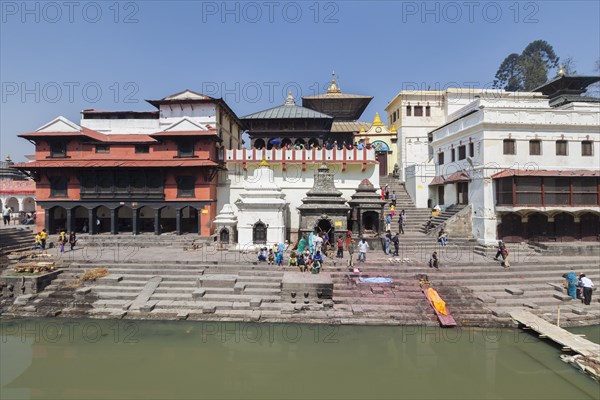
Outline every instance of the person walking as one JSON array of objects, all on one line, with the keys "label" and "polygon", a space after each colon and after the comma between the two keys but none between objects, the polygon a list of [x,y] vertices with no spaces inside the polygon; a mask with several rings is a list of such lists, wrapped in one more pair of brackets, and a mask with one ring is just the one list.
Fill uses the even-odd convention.
[{"label": "person walking", "polygon": [[384,240],[385,255],[390,255],[391,239],[391,235],[389,232],[385,235]]},{"label": "person walking", "polygon": [[337,253],[336,257],[339,258],[343,258],[344,242],[342,235],[339,235],[337,242]]},{"label": "person walking", "polygon": [[394,218],[395,214],[395,205],[392,204],[390,207],[390,213],[392,218]]},{"label": "person walking", "polygon": [[348,267],[352,267],[354,266],[353,261],[353,255],[355,251],[355,245],[354,240],[351,240],[348,246],[349,259],[348,260]]},{"label": "person walking", "polygon": [[384,201],[385,199],[385,187],[382,187],[381,190],[381,200]]},{"label": "person walking", "polygon": [[366,262],[366,256],[369,245],[364,238],[362,238],[358,245],[359,251],[358,261],[365,262]]},{"label": "person walking", "polygon": [[389,186],[387,183],[385,186],[385,199],[386,201],[389,200],[390,194]]},{"label": "person walking", "polygon": [[43,229],[41,233],[40,232],[41,248],[43,250],[47,249],[46,248],[46,241],[48,236],[46,230],[47,229]]},{"label": "person walking", "polygon": [[395,191],[393,191],[392,196],[392,200],[391,198],[392,205],[396,206],[397,196]]},{"label": "person walking", "polygon": [[392,238],[392,242],[394,246],[394,251],[393,255],[395,256],[399,256],[399,233],[396,233],[394,237]]},{"label": "person walking", "polygon": [[387,232],[391,230],[391,225],[392,219],[391,215],[389,215],[386,217],[385,224],[385,231]]},{"label": "person walking", "polygon": [[41,251],[41,233],[39,232],[37,232],[34,239],[34,250],[40,249]]},{"label": "person walking", "polygon": [[61,231],[59,236],[59,240],[60,252],[63,253],[64,253],[64,248],[67,241],[66,233],[65,231]]},{"label": "person walking", "polygon": [[2,210],[3,220],[3,222],[5,226],[10,224],[11,214],[12,211],[11,208],[5,205]]},{"label": "person walking", "polygon": [[314,236],[315,240],[314,249],[314,253],[321,252],[322,246],[324,241],[320,234]]},{"label": "person walking", "polygon": [[350,230],[349,229],[346,233],[346,249],[349,250],[351,242],[352,242],[352,231]]},{"label": "person walking", "polygon": [[583,288],[583,303],[586,305],[591,305],[592,293],[594,285],[593,282],[582,273],[583,274],[580,274],[581,285]]},{"label": "person walking", "polygon": [[567,292],[570,297],[574,299],[577,299],[577,287],[579,283],[578,280],[577,275],[572,271],[567,274],[563,274],[562,276],[565,280],[565,285],[567,289]]},{"label": "person walking", "polygon": [[406,210],[402,209],[399,215],[399,232],[402,234],[404,234],[404,228],[406,221],[406,216],[405,211]]}]

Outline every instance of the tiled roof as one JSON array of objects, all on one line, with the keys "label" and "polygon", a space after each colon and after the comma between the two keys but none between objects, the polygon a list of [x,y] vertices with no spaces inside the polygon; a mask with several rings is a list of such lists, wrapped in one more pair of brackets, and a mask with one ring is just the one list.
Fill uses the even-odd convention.
[{"label": "tiled roof", "polygon": [[180,159],[165,160],[124,160],[120,159],[110,160],[64,160],[60,159],[48,160],[42,160],[14,165],[15,168],[26,170],[30,170],[44,168],[97,168],[120,167],[137,167],[141,168],[146,167],[150,168],[155,167],[203,167],[218,166],[219,164],[213,161],[204,159],[196,159],[192,158]]},{"label": "tiled roof", "polygon": [[507,169],[504,170],[492,175],[491,178],[496,179],[514,176],[529,176],[552,177],[596,177],[600,176],[600,170],[543,170],[537,169],[527,170]]},{"label": "tiled roof", "polygon": [[311,109],[295,105],[284,105],[276,107],[241,117],[242,120],[247,119],[293,119],[291,118],[300,119],[332,119],[333,117],[316,111]]},{"label": "tiled roof", "polygon": [[361,129],[368,130],[371,126],[371,124],[367,122],[355,121],[334,121],[331,128],[331,132],[360,132]]},{"label": "tiled roof", "polygon": [[442,176],[436,176],[429,185],[431,186],[442,185],[459,182],[467,182],[471,181],[471,179],[467,172],[463,170],[464,171],[459,171],[452,174],[447,178],[445,178]]}]

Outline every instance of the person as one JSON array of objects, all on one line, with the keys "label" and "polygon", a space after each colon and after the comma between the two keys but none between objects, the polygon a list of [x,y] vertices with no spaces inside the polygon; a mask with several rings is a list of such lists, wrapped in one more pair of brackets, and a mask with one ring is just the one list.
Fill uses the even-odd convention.
[{"label": "person", "polygon": [[369,245],[364,238],[362,238],[358,245],[359,251],[358,261],[365,262],[366,260],[366,254],[369,247]]},{"label": "person", "polygon": [[45,230],[44,228],[40,234],[41,245],[41,249],[44,250],[46,249],[46,244],[47,236],[46,228]]},{"label": "person", "polygon": [[34,249],[41,249],[41,233],[39,232],[37,232],[34,238]]},{"label": "person", "polygon": [[314,249],[314,253],[319,252],[320,252],[323,244],[323,239],[320,234],[317,235],[315,235],[315,242]]},{"label": "person", "polygon": [[385,253],[386,255],[390,255],[391,239],[391,235],[389,231],[388,232],[384,238],[384,245]]},{"label": "person", "polygon": [[12,212],[11,208],[5,205],[2,210],[3,219],[4,225],[8,225],[10,224],[11,212]]},{"label": "person", "polygon": [[269,251],[267,258],[268,265],[272,265],[273,264],[275,259],[275,255],[272,248],[270,248]]},{"label": "person", "polygon": [[381,187],[381,200],[384,201],[385,201],[385,188],[383,187]]},{"label": "person", "polygon": [[276,253],[275,257],[277,266],[283,267],[283,251],[279,251],[279,249]]},{"label": "person", "polygon": [[[584,301],[583,292],[583,287],[581,283],[581,274],[580,274],[576,277],[578,277],[576,292],[576,298],[582,302]],[[585,277],[585,274],[584,275]]]},{"label": "person", "polygon": [[445,230],[443,228],[439,230],[438,237],[438,242],[442,245],[440,246],[445,247],[448,239],[448,236]]},{"label": "person", "polygon": [[434,218],[430,216],[428,222],[427,220],[425,228],[426,232],[427,232],[435,227],[435,223],[434,225],[432,218]]},{"label": "person", "polygon": [[594,285],[593,282],[582,273],[580,276],[581,281],[581,285],[583,288],[583,302],[586,306],[591,304],[592,293]]},{"label": "person", "polygon": [[503,246],[502,252],[502,256],[503,260],[502,265],[504,268],[510,268],[509,256],[509,252],[507,247],[505,246]]},{"label": "person", "polygon": [[309,253],[308,257],[306,259],[306,265],[305,269],[301,272],[309,271],[307,270],[312,270],[313,259],[312,254]]},{"label": "person", "polygon": [[386,201],[389,200],[390,193],[389,189],[389,185],[387,183],[385,186],[385,199]]},{"label": "person", "polygon": [[336,257],[339,258],[343,258],[344,242],[342,236],[343,235],[339,235],[337,242],[337,253]]},{"label": "person", "polygon": [[306,248],[307,244],[307,240],[305,235],[303,234],[299,242],[298,247],[298,254],[303,254]]},{"label": "person", "polygon": [[392,205],[396,206],[397,196],[395,191],[393,191],[392,196],[392,200],[391,198]]},{"label": "person", "polygon": [[84,221],[82,228],[82,232],[85,233],[87,233],[88,229],[88,225],[87,221]]},{"label": "person", "polygon": [[310,253],[313,254],[314,252],[314,247],[315,241],[314,243],[315,237],[314,231],[309,234],[308,242],[309,248]]},{"label": "person", "polygon": [[406,221],[406,216],[405,211],[406,210],[402,209],[399,215],[399,232],[402,234],[404,234],[404,228]]},{"label": "person", "polygon": [[329,238],[329,236],[327,232],[323,232],[322,238],[323,236],[322,251],[323,255],[327,256],[328,252]]},{"label": "person", "polygon": [[297,265],[300,271],[301,272],[307,271],[306,270],[306,261],[308,252],[305,253],[298,253],[297,261]]},{"label": "person", "polygon": [[572,298],[575,299],[577,298],[577,290],[578,280],[576,274],[572,271],[567,274],[563,274],[562,277],[566,280],[565,285],[566,286],[568,295]]},{"label": "person", "polygon": [[394,246],[394,251],[393,255],[396,256],[400,255],[399,254],[399,233],[396,233],[394,237],[392,238],[392,242]]},{"label": "person", "polygon": [[287,243],[288,245],[287,240],[285,244],[280,242],[277,247],[277,250],[278,252],[283,254],[284,253],[287,246],[286,247]]},{"label": "person", "polygon": [[352,242],[352,231],[350,230],[349,229],[346,233],[346,248],[348,251],[350,247],[350,243]]},{"label": "person", "polygon": [[267,255],[266,248],[262,247],[264,248],[261,248],[258,254],[258,261],[262,262],[267,261]]},{"label": "person", "polygon": [[390,207],[390,213],[392,218],[394,218],[395,214],[395,206],[393,203]]},{"label": "person", "polygon": [[101,231],[101,222],[99,218],[96,218],[96,221],[97,233],[100,233]]},{"label": "person", "polygon": [[438,256],[436,251],[434,251],[431,256],[430,260],[429,261],[429,267],[439,269],[439,263]]},{"label": "person", "polygon": [[59,243],[60,251],[62,253],[64,253],[64,247],[67,241],[66,233],[64,230],[60,232],[58,243]]},{"label": "person", "polygon": [[359,141],[357,145],[357,150],[362,150],[364,149],[364,145],[362,141]]},{"label": "person", "polygon": [[391,230],[391,225],[392,219],[391,215],[389,215],[386,217],[385,224],[385,230],[386,232]]},{"label": "person", "polygon": [[313,274],[317,274],[321,272],[320,271],[323,265],[323,259],[320,251],[317,251],[313,258],[312,262],[311,271]]},{"label": "person", "polygon": [[497,248],[497,252],[494,258],[495,261],[499,261],[498,258],[502,255],[502,251],[505,246],[502,240],[499,240],[498,243]]},{"label": "person", "polygon": [[353,267],[353,255],[355,251],[355,245],[354,240],[350,240],[350,242],[348,246],[349,259],[348,260],[348,267]]},{"label": "person", "polygon": [[296,268],[299,264],[298,259],[296,252],[292,251],[290,255],[290,257],[288,261],[288,266],[296,266]]}]

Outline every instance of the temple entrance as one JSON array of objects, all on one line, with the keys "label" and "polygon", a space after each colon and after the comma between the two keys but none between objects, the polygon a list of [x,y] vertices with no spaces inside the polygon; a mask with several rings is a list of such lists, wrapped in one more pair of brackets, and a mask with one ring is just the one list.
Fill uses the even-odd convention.
[{"label": "temple entrance", "polygon": [[259,149],[259,150],[265,148],[265,143],[263,139],[256,139],[254,143],[254,148]]},{"label": "temple entrance", "polygon": [[459,182],[456,184],[457,192],[457,204],[463,205],[467,205],[468,203],[468,182]]},{"label": "temple entrance", "polygon": [[528,216],[528,221],[526,225],[527,235],[528,238],[541,239],[545,238],[548,234],[548,227],[547,216],[543,214],[539,213],[535,213]]},{"label": "temple entrance", "polygon": [[592,213],[585,213],[580,216],[580,236],[582,241],[596,241],[600,240],[600,216]]},{"label": "temple entrance", "polygon": [[570,214],[566,213],[561,213],[554,216],[555,236],[562,241],[573,241],[577,239],[578,235],[578,228],[574,221],[574,216]]},{"label": "temple entrance", "polygon": [[154,233],[154,209],[148,206],[144,206],[139,209],[138,230],[139,233]]},{"label": "temple entrance", "polygon": [[99,206],[96,210],[96,217],[93,222],[95,224],[93,233],[97,234],[110,232],[111,222],[111,213],[109,208],[105,206]]},{"label": "temple entrance", "polygon": [[[176,232],[176,210],[172,207],[166,206],[160,209],[160,233],[171,232]],[[152,231],[154,231],[154,220],[152,223]]]},{"label": "temple entrance", "polygon": [[445,190],[443,185],[439,185],[441,186],[438,186],[437,194],[438,200],[438,205],[443,205],[445,204],[444,195]]},{"label": "temple entrance", "polygon": [[116,223],[117,233],[125,232],[129,232],[129,233],[133,232],[133,212],[131,208],[127,206],[120,206],[117,211],[117,219]]},{"label": "temple entrance", "polygon": [[224,244],[229,244],[230,237],[229,234],[229,230],[226,228],[222,228],[219,234],[219,241]]},{"label": "temple entrance", "polygon": [[387,176],[388,174],[388,156],[387,152],[377,152],[376,155],[377,159],[379,163],[379,175],[382,176]]},{"label": "temple entrance", "polygon": [[261,221],[259,220],[253,227],[253,244],[266,244],[267,240],[267,228],[265,224]]},{"label": "temple entrance", "polygon": [[47,232],[50,234],[56,234],[63,230],[66,230],[66,218],[67,214],[66,209],[60,206],[55,206],[48,211],[50,214],[49,226],[47,228]]},{"label": "temple entrance", "polygon": [[518,214],[514,213],[510,213],[502,216],[501,223],[498,227],[498,238],[506,242],[519,242],[523,241],[524,237],[524,227],[522,221],[521,223],[522,217]]},{"label": "temple entrance", "polygon": [[317,222],[316,228],[318,233],[323,233],[323,234],[327,233],[328,237],[328,242],[331,246],[335,241],[335,232],[333,227],[328,219],[322,219]]},{"label": "temple entrance", "polygon": [[362,212],[362,223],[363,231],[367,233],[375,233],[375,234],[379,232],[379,213],[372,211]]},{"label": "temple entrance", "polygon": [[198,213],[196,209],[190,206],[187,206],[181,210],[181,233],[198,233],[198,220],[197,215]]}]

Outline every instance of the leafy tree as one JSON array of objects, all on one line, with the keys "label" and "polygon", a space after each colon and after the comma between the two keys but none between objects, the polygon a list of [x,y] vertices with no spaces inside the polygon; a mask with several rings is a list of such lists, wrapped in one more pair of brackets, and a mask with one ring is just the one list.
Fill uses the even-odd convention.
[{"label": "leafy tree", "polygon": [[514,53],[505,58],[497,71],[494,83],[494,87],[499,88],[503,88],[508,91],[531,90],[545,83],[548,79],[548,71],[558,66],[559,59],[556,55],[551,45],[542,40],[536,40],[527,45],[520,55]]},{"label": "leafy tree", "polygon": [[[577,74],[575,61],[574,61],[573,57],[569,56],[562,62],[560,67],[562,68],[564,75],[571,76],[575,75]],[[558,77],[558,72],[557,75]]]}]

